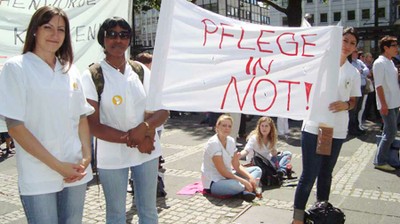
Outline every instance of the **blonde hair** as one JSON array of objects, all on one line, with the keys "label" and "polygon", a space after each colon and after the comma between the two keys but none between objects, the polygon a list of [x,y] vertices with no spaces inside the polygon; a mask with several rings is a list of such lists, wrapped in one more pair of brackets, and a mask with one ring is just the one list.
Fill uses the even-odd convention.
[{"label": "blonde hair", "polygon": [[262,140],[262,136],[263,137],[261,132],[260,127],[262,123],[267,122],[270,127],[270,131],[267,137],[268,142],[269,144],[269,148],[273,149],[274,148],[275,148],[277,141],[277,130],[273,120],[269,117],[265,116],[263,117],[261,117],[257,122],[256,128],[249,134],[246,140],[248,141],[251,136],[254,135],[256,136],[257,143],[261,146],[264,144]]},{"label": "blonde hair", "polygon": [[233,119],[230,115],[226,114],[223,114],[217,119],[216,126],[220,125],[223,120],[227,120],[231,121],[231,124],[233,124]]}]

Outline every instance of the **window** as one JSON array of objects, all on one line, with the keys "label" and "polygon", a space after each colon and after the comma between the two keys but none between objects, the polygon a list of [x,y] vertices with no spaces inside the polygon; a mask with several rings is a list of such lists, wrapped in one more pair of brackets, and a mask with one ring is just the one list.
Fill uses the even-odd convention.
[{"label": "window", "polygon": [[377,12],[378,18],[385,18],[386,16],[385,17],[386,12],[385,14],[385,8],[378,8]]},{"label": "window", "polygon": [[347,20],[352,21],[350,20],[355,20],[355,10],[349,10],[351,11],[347,11]]},{"label": "window", "polygon": [[320,16],[320,21],[321,23],[325,23],[328,22],[328,18],[327,13],[321,13]]},{"label": "window", "polygon": [[288,26],[288,18],[286,17],[282,17],[282,26]]},{"label": "window", "polygon": [[400,19],[400,5],[398,5],[397,8],[397,15],[396,19]]},{"label": "window", "polygon": [[307,3],[313,3],[313,0],[307,0]]},{"label": "window", "polygon": [[362,15],[362,19],[364,19],[369,20],[370,18],[370,9],[362,9],[361,13]]},{"label": "window", "polygon": [[341,19],[341,12],[334,12],[333,16],[333,20],[336,22],[340,21]]}]

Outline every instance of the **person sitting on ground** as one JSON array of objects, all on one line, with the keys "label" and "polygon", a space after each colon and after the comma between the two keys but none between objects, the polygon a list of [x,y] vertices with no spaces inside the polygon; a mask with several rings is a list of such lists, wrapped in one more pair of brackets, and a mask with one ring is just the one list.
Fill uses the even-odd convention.
[{"label": "person sitting on ground", "polygon": [[0,150],[2,151],[0,155],[6,157],[10,154],[15,154],[15,150],[13,150],[14,146],[14,144],[12,139],[8,133],[9,132],[2,132],[4,133],[0,133],[0,136],[2,140],[3,138],[6,144],[6,148],[4,150]]},{"label": "person sitting on ground", "polygon": [[[242,157],[246,156],[246,161],[254,165],[261,165],[253,163],[254,157],[258,157],[269,160],[276,170],[280,178],[286,175],[290,178],[291,172],[291,163],[292,153],[288,151],[280,152],[277,151],[276,146],[278,140],[277,137],[277,130],[273,120],[269,117],[260,117],[255,128],[249,135],[247,138],[247,142],[244,149],[240,153]],[[266,180],[261,179],[262,183],[266,181]]]},{"label": "person sitting on ground", "polygon": [[232,117],[224,114],[218,118],[215,128],[216,134],[208,140],[204,154],[203,161],[201,168],[202,174],[202,182],[206,192],[219,196],[232,196],[237,195],[246,201],[252,201],[256,196],[254,192],[256,188],[256,179],[261,177],[262,172],[260,168],[255,166],[245,168],[240,164],[239,159],[240,154],[237,150],[235,141],[230,135],[233,123]]}]

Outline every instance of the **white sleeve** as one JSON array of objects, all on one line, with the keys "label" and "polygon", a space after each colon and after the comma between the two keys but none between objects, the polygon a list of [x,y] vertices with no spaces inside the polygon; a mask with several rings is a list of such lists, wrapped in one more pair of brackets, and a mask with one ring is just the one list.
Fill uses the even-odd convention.
[{"label": "white sleeve", "polygon": [[213,141],[209,141],[206,146],[205,153],[206,153],[212,158],[214,156],[222,156],[222,152],[220,146],[219,148],[218,142]]},{"label": "white sleeve", "polygon": [[81,78],[83,87],[83,91],[86,98],[98,102],[98,96],[96,88],[91,75],[90,71],[87,68],[82,74]]},{"label": "white sleeve", "polygon": [[18,62],[11,62],[5,63],[0,74],[0,116],[4,118],[5,117],[21,121],[25,121],[26,106],[27,84],[26,80],[24,78],[23,69],[18,64]]},{"label": "white sleeve", "polygon": [[255,144],[257,144],[256,138],[253,135],[252,138],[251,136],[245,146],[244,150],[248,152],[248,155],[246,157],[246,162],[250,162],[253,159],[254,155],[254,150]]},{"label": "white sleeve", "polygon": [[384,69],[384,64],[379,61],[379,62],[373,64],[373,73],[375,88],[376,88],[383,85],[384,80],[384,73],[385,67]]}]

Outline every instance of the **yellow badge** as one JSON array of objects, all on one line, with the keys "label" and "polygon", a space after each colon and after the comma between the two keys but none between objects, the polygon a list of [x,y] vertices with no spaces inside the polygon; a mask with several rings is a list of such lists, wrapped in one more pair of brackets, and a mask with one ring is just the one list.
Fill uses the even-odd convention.
[{"label": "yellow badge", "polygon": [[112,99],[112,101],[114,105],[118,105],[122,104],[123,100],[121,96],[119,95],[115,95]]},{"label": "yellow badge", "polygon": [[78,85],[75,81],[72,85],[74,90],[77,90],[78,89]]}]

